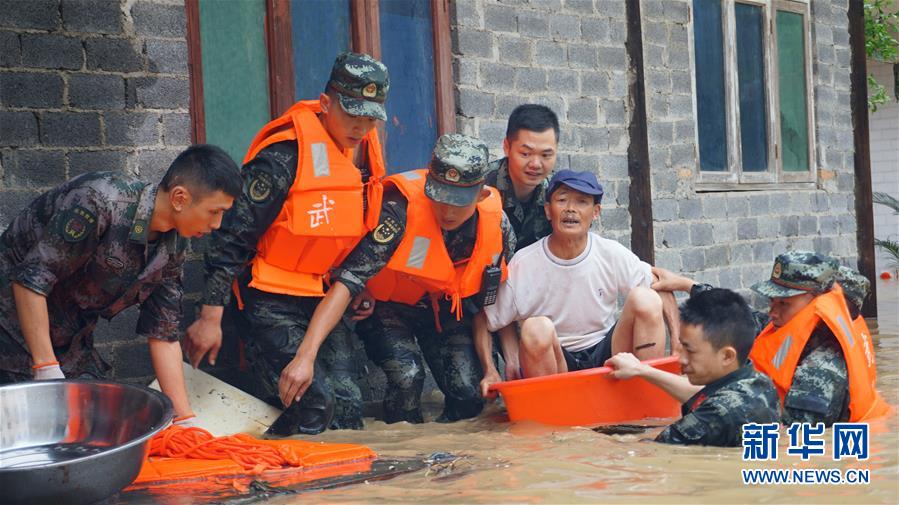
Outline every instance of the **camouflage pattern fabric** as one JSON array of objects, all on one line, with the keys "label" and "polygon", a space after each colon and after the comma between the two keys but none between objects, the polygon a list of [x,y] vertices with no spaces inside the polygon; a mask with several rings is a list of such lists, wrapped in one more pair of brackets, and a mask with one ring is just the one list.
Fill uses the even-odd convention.
[{"label": "camouflage pattern fabric", "polygon": [[[261,387],[270,397],[265,399],[276,406],[281,406],[277,395],[280,373],[295,354],[301,342],[318,299],[276,295],[248,288],[250,274],[247,265],[256,254],[256,244],[278,216],[296,176],[298,149],[295,140],[269,145],[242,168],[244,190],[224,216],[221,228],[212,233],[205,255],[206,284],[202,303],[215,306],[225,306],[227,311],[237,310],[229,303],[233,279],[238,277],[245,308],[242,314],[250,324],[250,331],[238,337],[248,342],[248,360]],[[299,405],[291,408],[314,410],[334,410],[333,419],[325,415],[320,422],[309,420],[308,425],[322,424],[319,428],[362,429],[361,396],[353,374],[345,370],[355,370],[351,332],[342,322],[328,337],[319,352],[316,367],[316,380]],[[365,182],[369,176],[368,170],[361,170]],[[314,426],[307,431],[322,431]]]},{"label": "camouflage pattern fabric", "polygon": [[455,206],[467,206],[476,202],[482,188],[489,158],[489,153],[485,144],[474,138],[460,134],[446,134],[438,138],[429,164],[427,178],[424,191],[426,196],[437,202]]},{"label": "camouflage pattern fabric", "polygon": [[[240,294],[245,306],[243,312],[251,330],[241,336],[246,344],[247,356],[254,375],[265,394],[264,400],[280,408],[278,384],[282,371],[294,357],[304,337],[313,313],[320,299],[268,293],[248,287],[249,273],[245,272],[239,280]],[[285,435],[299,433],[314,434],[328,429],[362,429],[362,396],[356,381],[359,375],[353,344],[355,338],[346,323],[341,321],[328,336],[317,353],[313,383],[301,399],[288,410],[307,410],[306,415],[295,415],[299,424],[291,427],[299,429]]]},{"label": "camouflage pattern fabric", "polygon": [[63,371],[69,377],[87,376],[103,377],[110,368],[93,348],[93,330],[100,317],[109,319],[130,306],[140,304],[141,308],[136,331],[138,337],[177,341],[180,337],[182,286],[182,269],[187,243],[174,230],[160,235],[150,242],[150,223],[158,187],[125,174],[114,172],[95,172],[77,177],[39,196],[15,218],[0,238],[0,370],[10,372],[12,377],[31,377],[31,358],[21,332],[10,283],[15,282],[47,297],[51,340]]},{"label": "camouflage pattern fabric", "polygon": [[824,255],[808,251],[789,251],[776,257],[770,279],[753,285],[751,289],[763,296],[770,298],[784,298],[806,293],[820,294],[830,289],[835,278],[839,265],[834,259]]},{"label": "camouflage pattern fabric", "polygon": [[848,369],[841,349],[830,329],[822,325],[817,328],[809,339],[797,366],[791,386],[784,400],[783,422],[788,425],[794,422],[807,422],[814,423],[821,422],[828,426],[836,422],[844,422],[849,420],[849,394]]},{"label": "camouflage pattern fabric", "polygon": [[332,69],[327,87],[337,92],[341,106],[349,115],[372,117],[383,121],[387,120],[386,110],[384,104],[389,88],[389,78],[387,68],[383,63],[365,54],[349,52],[344,52],[337,57]]},{"label": "camouflage pattern fabric", "polygon": [[[795,422],[822,422],[828,425],[849,419],[848,369],[840,346],[830,329],[821,323],[814,331],[807,342],[794,373],[793,383],[784,400],[783,421],[786,425]],[[837,273],[836,260],[819,254],[806,252],[788,252],[777,257],[771,281],[777,273],[780,279],[786,278],[786,282],[802,286],[804,290],[796,290],[798,294],[807,292],[820,293],[830,288]],[[793,290],[782,285],[766,281],[752,287],[756,292],[778,294],[789,293]],[[767,314],[753,310],[759,334],[769,323]],[[711,287],[707,285],[696,285],[691,291],[691,296]]]},{"label": "camouflage pattern fabric", "polygon": [[478,385],[483,373],[473,343],[471,319],[466,317],[459,321],[443,307],[440,313],[442,332],[437,331],[431,307],[420,304],[412,306],[389,302],[381,302],[376,305],[373,315],[357,324],[356,330],[362,339],[369,358],[385,371],[387,382],[384,400],[384,421],[388,423],[404,421],[415,423],[422,423],[421,396],[425,375],[422,356],[429,366],[438,386],[445,396],[443,411],[437,422],[450,422],[473,417],[479,414],[483,406]]},{"label": "camouflage pattern fabric", "polygon": [[501,194],[504,211],[507,215],[515,232],[517,239],[517,249],[521,249],[552,233],[551,223],[546,219],[544,208],[547,182],[546,180],[536,187],[528,202],[520,202],[515,195],[514,188],[508,170],[508,158],[503,158],[491,162],[485,180],[487,185],[495,187]]},{"label": "camouflage pattern fabric", "polygon": [[205,254],[205,286],[202,300],[203,304],[215,306],[227,306],[232,292],[232,282],[256,254],[256,245],[281,211],[289,191],[295,180],[297,168],[298,147],[296,141],[287,141],[270,145],[259,152],[257,156],[242,168],[243,191],[234,201],[232,208],[225,212],[220,229],[213,231],[209,238]]},{"label": "camouflage pattern fabric", "polygon": [[[471,297],[463,299],[465,315],[461,324],[450,313],[450,302],[440,299],[439,311],[443,333],[437,332],[430,298],[425,296],[414,306],[380,302],[376,304],[373,316],[356,324],[356,332],[364,342],[369,358],[383,368],[387,377],[387,394],[385,398],[385,420],[392,422],[400,421],[421,422],[420,399],[424,371],[422,353],[447,400],[441,420],[452,421],[477,415],[483,406],[478,388],[482,373],[473,342],[469,318],[480,310]],[[332,281],[343,283],[354,296],[363,290],[367,282],[385,267],[404,236],[406,219],[407,200],[397,190],[385,192],[378,227],[364,237],[339,268],[332,271]],[[444,231],[443,238],[450,258],[455,262],[471,256],[477,236],[477,213],[454,231]],[[501,222],[505,254],[515,249],[515,236],[508,219],[504,213]]]},{"label": "camouflage pattern fabric", "polygon": [[[339,267],[332,271],[331,280],[343,283],[354,296],[363,290],[368,281],[386,266],[402,240],[405,232],[407,202],[404,196],[395,189],[385,191],[378,226],[364,237]],[[477,212],[474,216],[454,231],[443,231],[443,239],[450,257],[454,262],[471,257],[477,235]],[[515,233],[507,216],[503,214],[501,222],[506,260],[509,261],[509,252],[515,249],[516,240]],[[430,301],[426,297],[422,299],[430,306]],[[476,313],[479,308],[470,313]]]},{"label": "camouflage pattern fabric", "polygon": [[682,418],[665,429],[656,437],[655,441],[673,444],[723,446],[728,447],[741,445],[742,433],[742,425],[746,423],[763,423],[780,422],[780,408],[778,395],[770,378],[754,370],[751,364],[747,363],[738,370],[731,373],[706,386],[682,405]]},{"label": "camouflage pattern fabric", "polygon": [[870,281],[857,271],[849,267],[844,266],[840,266],[836,275],[836,279],[842,288],[850,309],[853,318],[857,317],[858,313],[861,309],[870,289]]}]

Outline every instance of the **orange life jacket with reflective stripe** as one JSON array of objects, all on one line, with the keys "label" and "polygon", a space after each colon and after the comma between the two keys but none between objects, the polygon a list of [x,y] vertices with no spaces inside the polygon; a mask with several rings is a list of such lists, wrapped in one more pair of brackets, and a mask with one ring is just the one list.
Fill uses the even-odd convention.
[{"label": "orange life jacket with reflective stripe", "polygon": [[503,241],[501,225],[502,215],[502,206],[498,191],[489,187],[490,195],[477,204],[477,236],[471,258],[454,263],[451,259],[443,240],[443,235],[424,191],[427,170],[414,170],[391,176],[385,180],[385,185],[395,185],[408,201],[404,237],[385,268],[368,282],[367,288],[377,300],[398,302],[411,305],[417,303],[426,293],[432,295],[432,302],[436,305],[436,296],[442,294],[453,301],[452,309],[457,319],[461,319],[461,299],[480,292],[483,272],[488,265],[498,265],[502,270],[502,279],[507,278],[506,260],[502,257]]},{"label": "orange life jacket with reflective stripe", "polygon": [[856,331],[839,285],[835,285],[832,290],[817,297],[781,328],[776,328],[770,323],[755,340],[750,356],[755,368],[769,376],[774,383],[782,403],[791,386],[798,362],[808,340],[818,323],[823,321],[833,333],[840,344],[848,368],[850,422],[863,421],[886,414],[890,406],[884,401],[875,388],[876,378],[876,368],[870,334]]},{"label": "orange life jacket with reflective stripe", "polygon": [[[319,101],[300,101],[284,114],[266,125],[254,139],[244,160],[245,165],[264,148],[280,141],[295,140],[298,145],[298,160],[296,176],[280,213],[257,244],[257,253],[252,262],[252,279],[249,286],[268,292],[301,296],[323,296],[329,270],[339,265],[365,234],[377,225],[383,191],[382,181],[385,171],[380,142],[374,128],[363,139],[361,146],[365,149],[371,176],[367,184],[363,184],[360,172],[352,163],[352,150],[342,150],[334,143],[316,115],[320,110]],[[367,212],[363,213],[363,202],[367,195]]]}]

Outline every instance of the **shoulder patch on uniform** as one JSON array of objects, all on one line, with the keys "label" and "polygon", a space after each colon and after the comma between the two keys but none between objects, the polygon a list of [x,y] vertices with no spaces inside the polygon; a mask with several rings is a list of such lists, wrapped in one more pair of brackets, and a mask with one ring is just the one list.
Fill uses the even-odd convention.
[{"label": "shoulder patch on uniform", "polygon": [[247,193],[251,201],[258,203],[266,202],[271,195],[273,187],[273,184],[271,175],[265,172],[260,172],[255,174],[248,184],[247,189]]},{"label": "shoulder patch on uniform", "polygon": [[392,242],[397,236],[400,230],[398,225],[395,219],[389,216],[372,231],[372,237],[375,242],[381,244],[387,244]]},{"label": "shoulder patch on uniform", "polygon": [[95,214],[81,206],[75,206],[67,211],[63,217],[60,233],[65,240],[69,242],[79,242],[87,237],[90,231],[92,231],[96,225],[97,219]]}]

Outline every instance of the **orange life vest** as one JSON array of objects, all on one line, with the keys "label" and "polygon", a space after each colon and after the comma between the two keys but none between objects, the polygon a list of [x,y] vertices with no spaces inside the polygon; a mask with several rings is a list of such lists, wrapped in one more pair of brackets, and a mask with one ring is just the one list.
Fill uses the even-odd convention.
[{"label": "orange life vest", "polygon": [[808,340],[818,323],[822,320],[836,337],[841,347],[848,368],[850,422],[863,421],[886,414],[890,406],[884,401],[875,388],[876,378],[875,358],[869,334],[856,331],[839,285],[835,285],[832,290],[817,297],[781,328],[776,328],[770,323],[757,338],[749,355],[756,369],[767,375],[773,380],[782,403],[790,388],[799,359]]},{"label": "orange life vest", "polygon": [[453,301],[451,309],[459,320],[462,314],[461,299],[480,292],[482,275],[488,265],[498,265],[502,270],[502,280],[506,279],[507,271],[505,260],[502,256],[503,242],[501,226],[502,206],[498,191],[489,187],[490,195],[477,204],[477,235],[471,258],[453,263],[444,244],[442,230],[433,214],[429,200],[424,192],[427,170],[414,170],[388,177],[384,183],[396,186],[408,201],[404,237],[385,268],[368,282],[367,288],[377,300],[397,302],[412,305],[429,293],[436,308],[436,298],[441,294]]},{"label": "orange life vest", "polygon": [[[365,234],[377,225],[383,191],[382,178],[386,175],[380,142],[374,128],[363,139],[362,145],[366,151],[371,177],[367,184],[363,184],[360,172],[352,163],[352,150],[342,150],[334,143],[316,115],[321,109],[318,101],[300,101],[284,114],[266,125],[254,139],[244,160],[245,165],[265,147],[278,142],[296,139],[299,154],[295,179],[280,213],[258,243],[256,256],[252,261],[252,279],[249,286],[268,292],[301,296],[323,296],[325,279],[330,269],[339,265]],[[363,199],[367,196],[367,212],[363,213]]]}]

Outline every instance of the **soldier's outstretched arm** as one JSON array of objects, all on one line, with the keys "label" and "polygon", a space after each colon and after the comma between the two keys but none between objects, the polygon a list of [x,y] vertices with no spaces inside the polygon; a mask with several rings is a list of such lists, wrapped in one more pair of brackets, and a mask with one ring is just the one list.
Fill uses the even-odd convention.
[{"label": "soldier's outstretched arm", "polygon": [[279,382],[279,396],[286,409],[294,401],[299,401],[313,380],[314,365],[318,350],[329,334],[338,323],[349,305],[353,297],[347,287],[340,282],[335,282],[315,309],[302,342],[295,356],[282,371]]},{"label": "soldier's outstretched arm", "polygon": [[21,330],[34,364],[33,368],[36,379],[64,378],[54,352],[50,335],[49,317],[46,297],[27,288],[17,283],[13,283],[12,288]]},{"label": "soldier's outstretched arm", "polygon": [[352,300],[364,290],[367,282],[384,268],[401,240],[405,229],[405,201],[396,193],[388,193],[383,200],[378,226],[364,237],[339,267],[331,273],[332,285],[325,296],[315,309],[308,328],[295,357],[283,370],[279,382],[279,395],[285,407],[300,399],[312,381],[315,357],[321,344],[337,324]]},{"label": "soldier's outstretched arm", "polygon": [[681,403],[685,402],[703,388],[701,386],[697,386],[690,383],[687,377],[657,369],[642,362],[631,353],[621,352],[606,361],[603,365],[614,369],[610,376],[619,379],[628,379],[634,377],[640,377],[663,389],[667,393]]},{"label": "soldier's outstretched arm", "polygon": [[221,323],[224,307],[230,299],[232,281],[255,255],[258,242],[280,213],[296,175],[297,155],[297,143],[292,141],[277,143],[265,148],[252,160],[242,168],[243,190],[230,209],[224,214],[221,227],[212,233],[204,256],[205,276],[205,285],[200,316],[188,329],[183,344],[192,366],[196,367],[205,355],[209,352],[209,363],[214,365],[221,345]]},{"label": "soldier's outstretched arm", "polygon": [[10,275],[20,326],[34,362],[34,376],[39,379],[64,377],[55,358],[50,337],[50,324],[46,298],[58,282],[79,271],[97,249],[99,238],[107,229],[110,213],[105,204],[105,195],[101,195],[91,188],[75,188],[53,197],[52,206],[54,210],[44,233],[31,247],[25,256],[13,269]]},{"label": "soldier's outstretched arm", "polygon": [[169,341],[156,338],[148,338],[149,351],[154,370],[163,393],[167,395],[172,402],[177,418],[188,418],[194,415],[190,405],[185,383],[182,365],[182,351],[178,341]]},{"label": "soldier's outstretched arm", "polygon": [[487,324],[486,316],[482,308],[474,317],[472,326],[474,339],[475,348],[482,366],[483,373],[483,377],[480,383],[481,391],[482,396],[486,398],[495,398],[497,393],[489,390],[491,384],[501,382],[501,378],[493,360],[493,349],[492,336],[488,329]]}]

